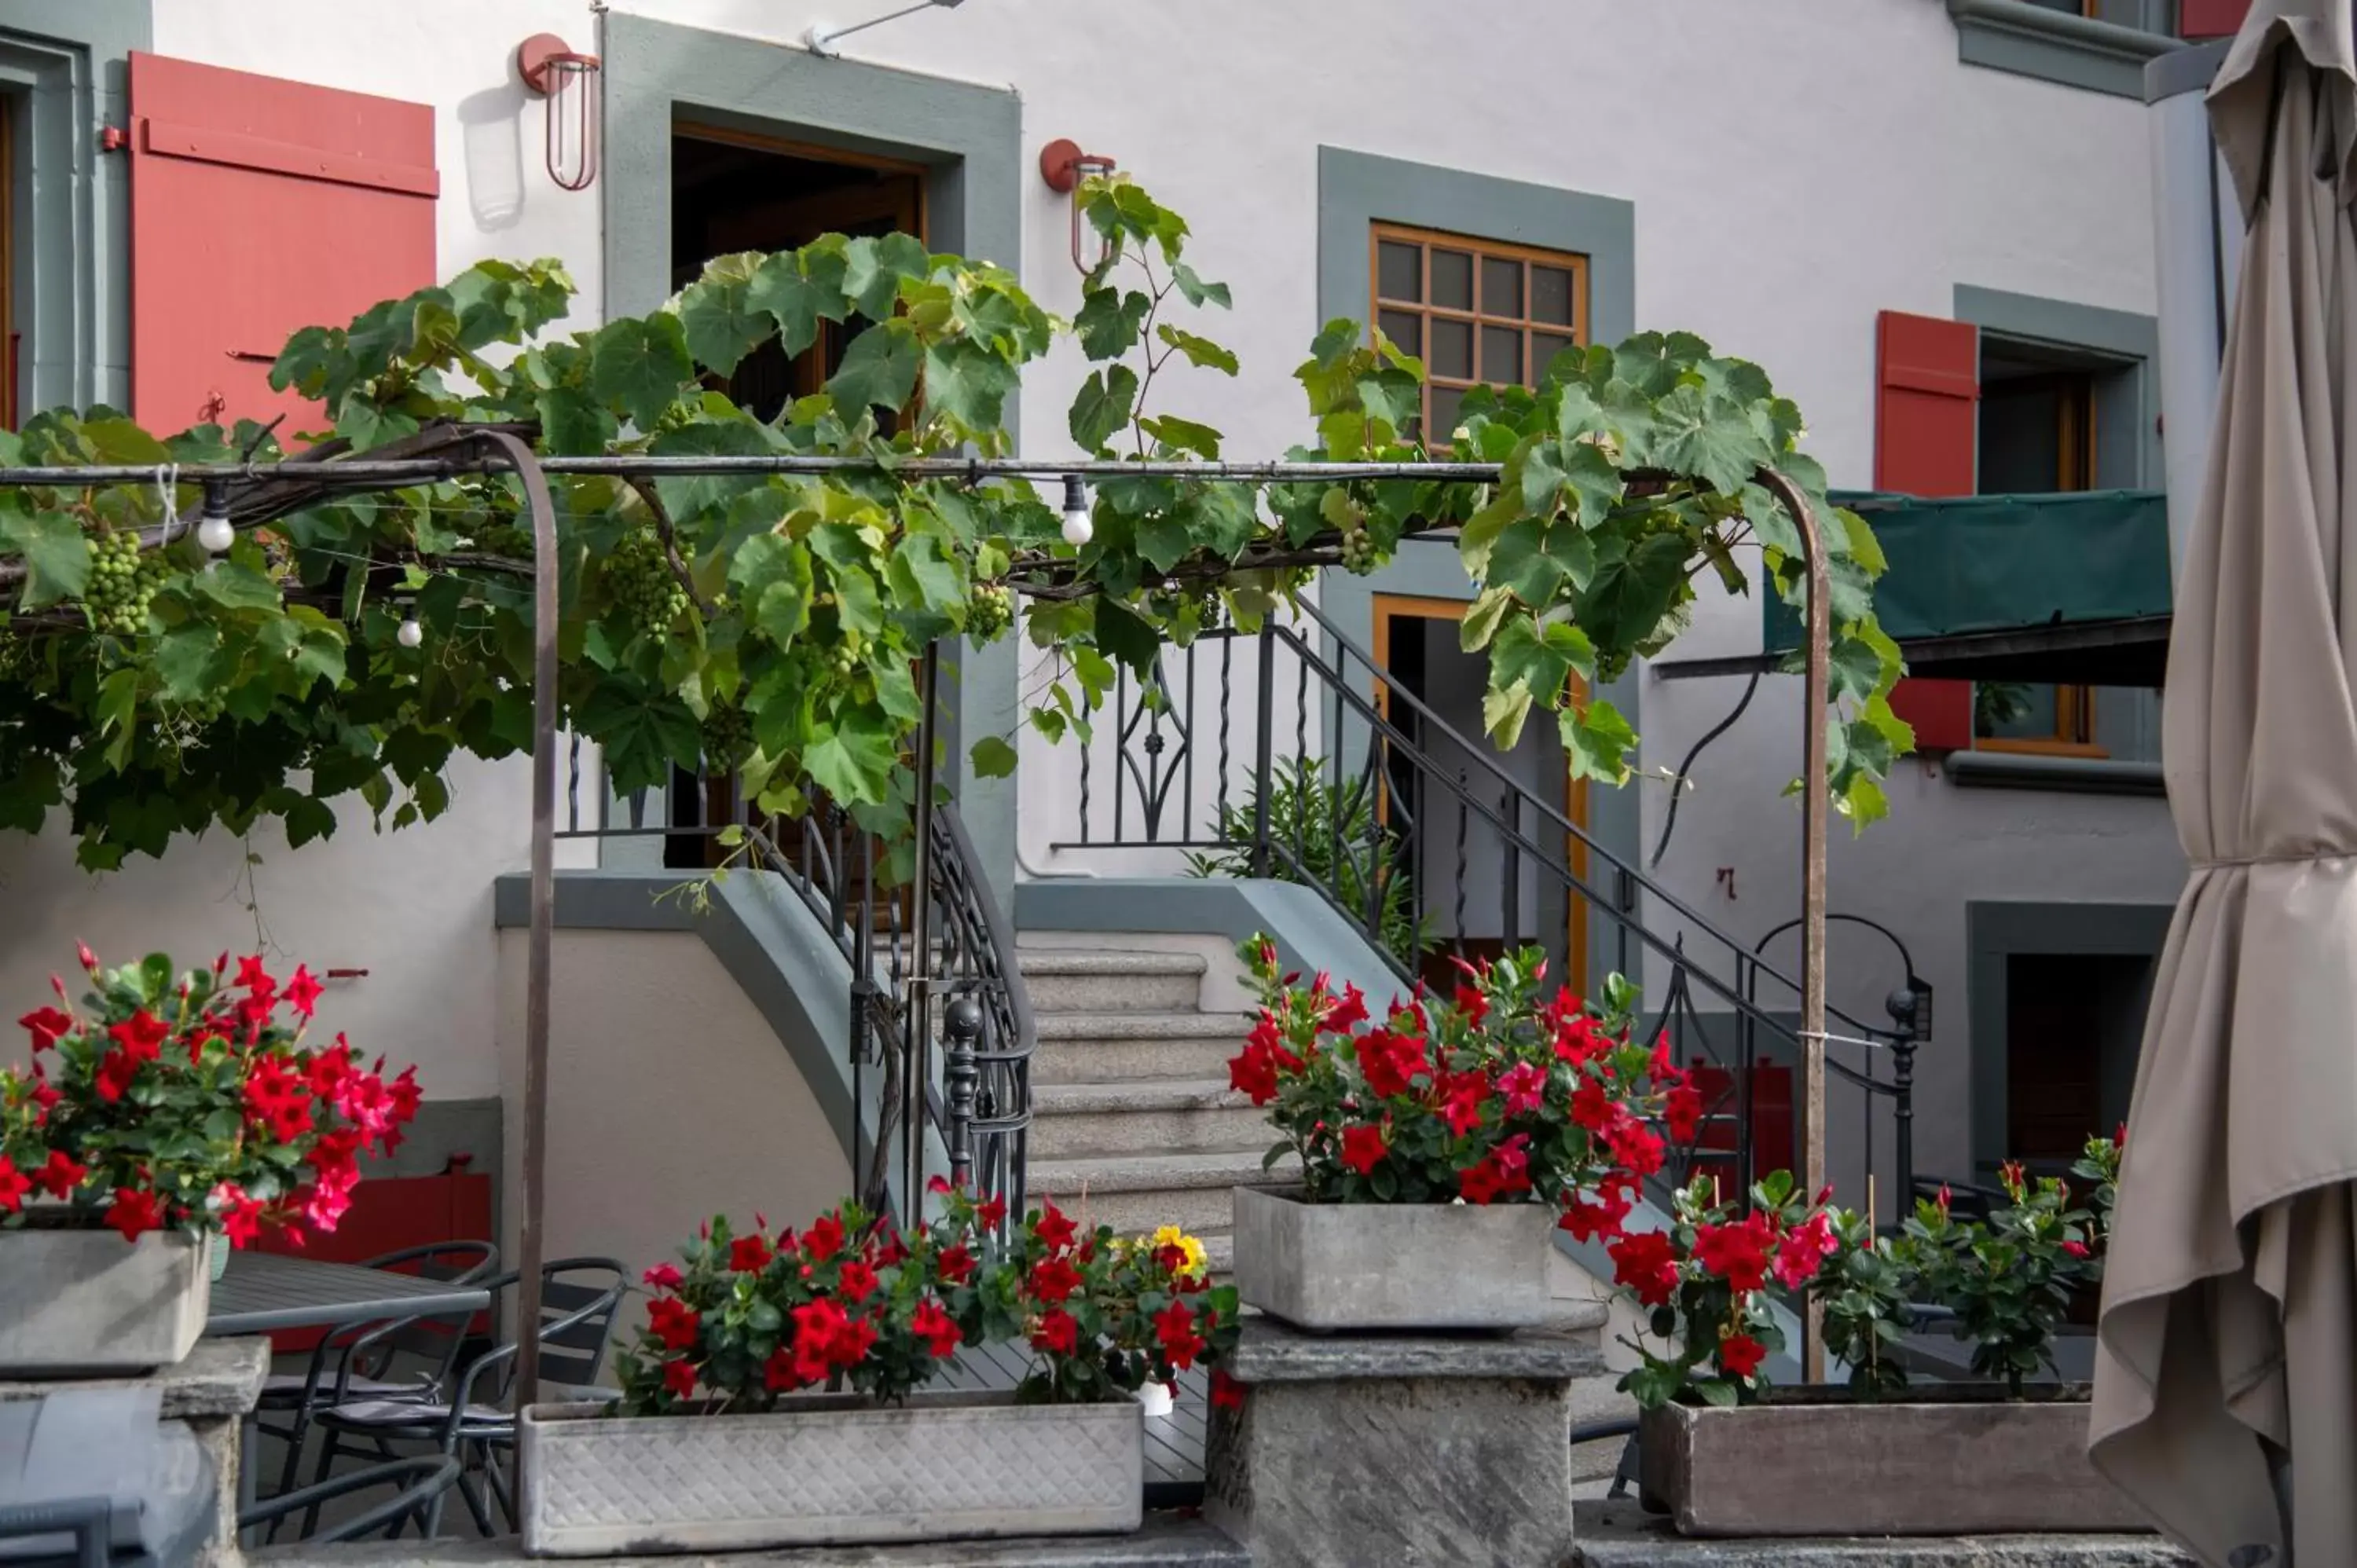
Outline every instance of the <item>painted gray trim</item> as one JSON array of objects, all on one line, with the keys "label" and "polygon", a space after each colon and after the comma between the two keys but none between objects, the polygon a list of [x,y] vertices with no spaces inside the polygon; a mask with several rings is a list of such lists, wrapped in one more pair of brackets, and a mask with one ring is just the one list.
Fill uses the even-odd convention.
[{"label": "painted gray trim", "polygon": [[[1585,255],[1589,263],[1588,340],[1614,344],[1634,334],[1634,204],[1629,200],[1321,145],[1318,159],[1318,324],[1340,317],[1362,320],[1369,310],[1368,232],[1372,222],[1385,221]],[[1364,576],[1331,569],[1320,575],[1319,607],[1347,638],[1371,654],[1373,644],[1372,600],[1377,594],[1468,602],[1476,592],[1453,549],[1437,542],[1405,545],[1381,570]],[[1633,789],[1591,790],[1588,831],[1609,853],[1630,865],[1639,864],[1642,801]],[[1633,671],[1599,692],[1642,733],[1639,682]],[[1610,920],[1590,920],[1589,972],[1600,977],[1610,966]],[[1338,738],[1330,710],[1320,716],[1329,756],[1351,748],[1349,716]]]},{"label": "painted gray trim", "polygon": [[2221,38],[2163,54],[2147,63],[2143,73],[2145,102],[2153,104],[2193,91],[2207,91],[2231,47],[2232,38]]},{"label": "painted gray trim", "polygon": [[1945,765],[1946,777],[1958,788],[2023,789],[2165,799],[2166,788],[2161,764],[1981,751],[1951,752]]},{"label": "painted gray trim", "polygon": [[[638,930],[696,933],[764,1018],[802,1077],[848,1160],[852,1156],[851,1091],[847,1049],[850,1034],[850,967],[808,910],[770,875],[740,871],[722,878],[688,871],[654,874],[585,869],[556,874],[554,923],[559,929]],[[524,929],[530,924],[528,875],[506,873],[494,885],[494,925],[500,929]],[[702,914],[677,890],[700,882],[710,896]],[[873,1137],[873,1112],[862,1107],[863,1127]]]},{"label": "painted gray trim", "polygon": [[149,0],[10,0],[0,20],[0,91],[23,95],[29,106],[18,151],[16,276],[3,281],[21,306],[20,407],[28,412],[57,406],[129,405],[130,263],[127,155],[99,150],[100,127],[128,125],[127,55],[154,48]]},{"label": "painted gray trim", "polygon": [[[2099,382],[2096,394],[2096,486],[2105,489],[2160,489],[2165,476],[2159,419],[2159,328],[2154,316],[1959,284],[1953,289],[1953,317],[1977,326],[1985,337],[2066,356],[2092,370],[2110,371],[2126,380],[2125,395],[2111,395]],[[2135,455],[2133,466],[2119,461],[2122,451]]]},{"label": "painted gray trim", "polygon": [[[1021,102],[1013,91],[811,54],[802,49],[617,13],[606,16],[604,52],[604,304],[608,317],[644,314],[670,297],[671,137],[675,122],[686,121],[771,134],[810,145],[905,159],[927,166],[927,238],[934,250],[992,262],[1019,274],[1022,254]],[[1017,705],[1017,644],[1008,639],[988,649],[962,648],[943,776],[954,791],[993,889],[1004,901],[1015,886],[1017,781],[970,777],[964,741],[1014,730]],[[1017,399],[1010,399],[1006,416],[1010,435],[1019,429]]]},{"label": "painted gray trim", "polygon": [[2144,67],[2148,60],[2184,48],[2182,41],[2157,31],[2081,16],[2018,0],[1946,0],[1958,35],[1959,59],[1964,64],[1986,67],[2059,84],[2138,100],[2144,94]]},{"label": "painted gray trim", "polygon": [[2016,954],[2158,957],[2175,911],[2171,904],[1981,901],[1966,902],[1966,983],[1969,1015],[1971,1148],[1977,1170],[1990,1171],[2010,1153],[2006,1149],[2007,959]]}]

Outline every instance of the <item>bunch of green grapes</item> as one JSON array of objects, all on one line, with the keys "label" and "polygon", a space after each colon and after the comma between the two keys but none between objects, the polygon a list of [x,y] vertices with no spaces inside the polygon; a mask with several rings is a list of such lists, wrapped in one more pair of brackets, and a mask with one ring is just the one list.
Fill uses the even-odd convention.
[{"label": "bunch of green grapes", "polygon": [[742,768],[755,751],[750,717],[742,708],[730,704],[714,704],[701,725],[703,756],[705,771],[732,774]]},{"label": "bunch of green grapes", "polygon": [[1355,522],[1341,533],[1340,562],[1347,571],[1362,575],[1372,572],[1381,564],[1381,553],[1362,520]]},{"label": "bunch of green grapes", "polygon": [[841,631],[828,654],[828,666],[838,678],[848,680],[864,666],[866,650],[864,639],[856,631]]},{"label": "bunch of green grapes", "polygon": [[967,607],[966,636],[979,644],[993,641],[1007,629],[1013,620],[1012,595],[1003,583],[984,583],[974,587]]},{"label": "bunch of green grapes", "polygon": [[160,554],[142,554],[135,532],[124,529],[100,536],[91,543],[91,563],[83,596],[84,610],[94,630],[124,637],[145,633],[150,604],[168,570]]},{"label": "bunch of green grapes", "polygon": [[607,579],[618,604],[640,629],[658,636],[666,632],[689,607],[689,597],[673,575],[660,539],[650,526],[628,531],[607,561]]}]

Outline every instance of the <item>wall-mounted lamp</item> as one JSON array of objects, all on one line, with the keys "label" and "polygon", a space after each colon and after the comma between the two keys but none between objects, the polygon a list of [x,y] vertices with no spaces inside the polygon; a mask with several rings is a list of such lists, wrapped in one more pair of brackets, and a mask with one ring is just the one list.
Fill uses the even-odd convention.
[{"label": "wall-mounted lamp", "polygon": [[574,51],[559,36],[543,33],[529,38],[519,47],[515,61],[526,88],[544,100],[544,156],[548,177],[561,188],[573,192],[587,188],[598,172],[601,113],[597,81],[601,67],[598,57]]},{"label": "wall-mounted lamp", "polygon": [[803,41],[806,48],[817,57],[831,59],[839,56],[839,41],[844,38],[932,7],[955,7],[963,0],[920,0],[917,4],[864,22],[839,27],[822,23],[813,23],[804,31]]},{"label": "wall-mounted lamp", "polygon": [[[1058,138],[1042,148],[1039,158],[1039,170],[1048,187],[1060,195],[1072,196],[1084,177],[1111,175],[1118,167],[1112,156],[1084,152],[1078,144],[1067,138]],[[1112,241],[1101,238],[1093,261],[1083,254],[1083,222],[1078,199],[1071,203],[1071,253],[1074,266],[1085,275],[1097,268],[1110,252]]]}]

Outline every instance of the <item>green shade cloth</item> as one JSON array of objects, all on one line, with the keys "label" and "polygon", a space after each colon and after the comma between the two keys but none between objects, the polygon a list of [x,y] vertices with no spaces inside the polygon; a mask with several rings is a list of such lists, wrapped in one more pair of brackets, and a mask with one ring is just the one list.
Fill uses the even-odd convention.
[{"label": "green shade cloth", "polygon": [[[2169,615],[2171,585],[2166,495],[2158,491],[2098,491],[1932,499],[1860,493],[1835,493],[1832,499],[1867,518],[1886,556],[1889,569],[1874,589],[1878,616],[1886,633],[1900,641]],[[1773,653],[1793,650],[1802,640],[1798,617],[1772,593],[1763,594],[1763,650]]]}]

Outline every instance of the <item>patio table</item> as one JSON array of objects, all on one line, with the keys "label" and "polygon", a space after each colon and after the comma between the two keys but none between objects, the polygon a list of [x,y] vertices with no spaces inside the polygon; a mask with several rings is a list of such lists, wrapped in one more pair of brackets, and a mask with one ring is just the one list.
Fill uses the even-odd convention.
[{"label": "patio table", "polygon": [[243,1250],[232,1254],[221,1279],[213,1283],[205,1333],[212,1337],[259,1334],[286,1328],[330,1327],[420,1315],[487,1310],[492,1302],[490,1290],[385,1270]]}]

